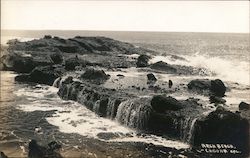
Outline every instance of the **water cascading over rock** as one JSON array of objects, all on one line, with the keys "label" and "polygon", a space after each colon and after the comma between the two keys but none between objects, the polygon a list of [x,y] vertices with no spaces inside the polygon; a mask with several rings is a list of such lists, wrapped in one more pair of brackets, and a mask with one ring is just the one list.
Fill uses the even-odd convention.
[{"label": "water cascading over rock", "polygon": [[150,113],[151,115],[152,108],[150,104],[150,98],[138,98],[134,99],[130,99],[121,103],[117,111],[116,120],[122,124],[123,124],[129,127],[137,129],[144,130],[148,128],[148,122],[150,118]]},{"label": "water cascading over rock", "polygon": [[[91,83],[87,83],[79,81],[73,80],[73,77],[67,77],[60,80],[59,89],[58,93],[60,97],[66,100],[73,100],[78,102],[97,114],[102,117],[114,119],[123,125],[132,128],[142,131],[147,132],[154,134],[176,138],[187,142],[190,140],[192,128],[192,125],[197,117],[199,117],[202,110],[201,106],[194,101],[190,100],[180,101],[172,97],[168,96],[141,97],[132,96],[128,96],[128,94],[119,93],[111,89],[107,89],[99,86],[91,85],[95,87],[89,87]],[[55,85],[58,81],[55,81]]]}]

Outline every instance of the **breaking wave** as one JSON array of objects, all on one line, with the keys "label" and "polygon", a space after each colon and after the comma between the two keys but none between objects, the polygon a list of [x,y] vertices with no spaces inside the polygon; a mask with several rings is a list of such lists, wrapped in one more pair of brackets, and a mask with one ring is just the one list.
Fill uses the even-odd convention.
[{"label": "breaking wave", "polygon": [[250,85],[250,74],[249,76],[250,70],[250,65],[248,62],[244,61],[236,60],[224,59],[220,57],[217,56],[213,57],[196,53],[197,54],[186,56],[180,56],[184,58],[185,59],[175,59],[170,56],[156,56],[152,58],[150,62],[153,63],[160,61],[162,61],[166,62],[170,64],[174,64],[187,66],[191,66],[199,68],[204,68],[216,75],[214,76],[209,76],[213,78],[218,78],[224,81],[232,82],[246,85]]}]

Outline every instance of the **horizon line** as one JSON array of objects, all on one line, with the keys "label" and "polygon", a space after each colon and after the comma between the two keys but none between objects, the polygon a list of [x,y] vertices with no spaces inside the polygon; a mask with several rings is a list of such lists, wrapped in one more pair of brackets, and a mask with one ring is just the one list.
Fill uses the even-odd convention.
[{"label": "horizon line", "polygon": [[249,34],[250,36],[250,31],[248,32],[211,32],[195,31],[170,31],[172,30],[167,31],[163,31],[149,30],[91,30],[71,29],[73,30],[67,29],[1,29],[1,33],[3,31],[87,31],[92,32],[90,31],[95,32],[136,32],[140,33],[144,32],[157,33],[217,33],[234,34]]}]

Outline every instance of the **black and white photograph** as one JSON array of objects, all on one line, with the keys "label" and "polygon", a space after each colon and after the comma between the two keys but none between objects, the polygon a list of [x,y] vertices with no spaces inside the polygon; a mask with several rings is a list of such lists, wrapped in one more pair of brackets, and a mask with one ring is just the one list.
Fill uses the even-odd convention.
[{"label": "black and white photograph", "polygon": [[92,0],[1,0],[1,40],[0,69],[0,158],[249,158],[250,138],[250,19],[250,2],[246,0],[239,1],[229,0],[192,0],[161,0],[157,1],[149,0]]}]

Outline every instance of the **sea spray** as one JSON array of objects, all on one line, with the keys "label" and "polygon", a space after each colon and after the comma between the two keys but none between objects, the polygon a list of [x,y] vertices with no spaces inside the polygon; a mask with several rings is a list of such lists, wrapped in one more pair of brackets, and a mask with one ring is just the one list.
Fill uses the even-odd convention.
[{"label": "sea spray", "polygon": [[183,56],[185,55],[180,56],[184,58],[187,60],[174,60],[169,56],[157,56],[153,57],[150,61],[150,63],[155,63],[159,61],[163,61],[169,64],[173,64],[187,66],[192,66],[198,68],[203,68],[204,72],[207,68],[207,73],[210,72],[210,76],[207,77],[219,78],[223,80],[224,81],[234,82],[247,85],[250,85],[250,76],[248,75],[250,70],[249,63],[245,61],[240,61],[230,60],[224,59],[220,57],[213,57],[205,55],[198,53],[197,53],[193,55]]},{"label": "sea spray", "polygon": [[63,78],[59,77],[54,81],[54,82],[52,86],[58,88],[59,88],[61,79]]}]

